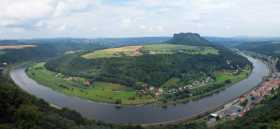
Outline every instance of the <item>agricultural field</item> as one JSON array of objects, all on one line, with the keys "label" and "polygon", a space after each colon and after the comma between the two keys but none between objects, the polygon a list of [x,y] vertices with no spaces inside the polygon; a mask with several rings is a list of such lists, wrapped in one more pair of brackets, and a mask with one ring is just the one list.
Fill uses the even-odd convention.
[{"label": "agricultural field", "polygon": [[62,92],[68,95],[76,96],[87,99],[99,102],[104,102],[121,104],[126,105],[136,105],[140,104],[149,103],[155,101],[153,97],[146,95],[148,96],[139,96],[137,95],[135,90],[126,86],[114,83],[104,82],[96,81],[98,82],[93,82],[89,84],[85,78],[77,77],[69,77],[62,75],[63,74],[53,72],[48,70],[44,67],[45,63],[38,63],[28,68],[27,72],[28,76],[29,76],[38,82],[53,89],[57,91]]},{"label": "agricultural field", "polygon": [[86,59],[109,58],[115,57],[130,56],[140,56],[144,54],[152,54],[150,55],[159,54],[168,54],[181,53],[193,55],[197,55],[218,54],[218,50],[214,48],[210,47],[202,46],[194,46],[184,45],[166,44],[157,44],[153,45],[135,46],[129,46],[117,48],[113,48],[102,50],[98,50],[81,56]]},{"label": "agricultural field", "polygon": [[127,47],[113,48],[102,50],[98,50],[91,53],[89,53],[81,56],[84,58],[88,59],[105,58],[119,57],[124,56],[136,56],[143,55],[140,53],[140,49],[144,46],[125,46]]},{"label": "agricultural field", "polygon": [[212,54],[216,55],[218,54],[218,50],[212,47],[202,46],[194,46],[184,45],[166,44],[158,44],[154,45],[146,45],[140,50],[144,53],[153,54],[168,54],[181,53],[193,55],[203,55]]},{"label": "agricultural field", "polygon": [[32,48],[36,47],[36,45],[0,45],[0,50],[13,49],[19,49]]}]

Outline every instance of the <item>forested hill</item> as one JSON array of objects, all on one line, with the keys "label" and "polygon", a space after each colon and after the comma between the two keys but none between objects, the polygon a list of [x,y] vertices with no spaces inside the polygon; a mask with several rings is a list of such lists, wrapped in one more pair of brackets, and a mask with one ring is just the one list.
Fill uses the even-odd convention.
[{"label": "forested hill", "polygon": [[198,46],[211,46],[211,43],[207,40],[200,36],[199,34],[195,33],[177,33],[179,34],[174,34],[173,38],[171,40],[167,41],[168,43],[177,44],[191,45]]},{"label": "forested hill", "polygon": [[[118,83],[136,88],[141,87],[142,83],[144,83],[155,87],[159,87],[163,85],[173,78],[179,78],[178,83],[182,86],[191,82],[195,79],[202,79],[199,77],[209,76],[213,76],[214,71],[225,69],[231,70],[237,68],[237,66],[242,68],[249,64],[250,64],[246,59],[234,53],[227,49],[219,47],[212,47],[211,43],[197,34],[191,33],[180,33],[175,35],[172,39],[166,43],[149,45],[121,47],[121,48],[106,49],[98,51],[93,51],[79,55],[70,55],[57,59],[49,61],[46,65],[46,68],[52,71],[63,73],[70,76],[78,76],[83,77],[97,81],[102,81]],[[228,62],[232,62],[230,66]]]}]

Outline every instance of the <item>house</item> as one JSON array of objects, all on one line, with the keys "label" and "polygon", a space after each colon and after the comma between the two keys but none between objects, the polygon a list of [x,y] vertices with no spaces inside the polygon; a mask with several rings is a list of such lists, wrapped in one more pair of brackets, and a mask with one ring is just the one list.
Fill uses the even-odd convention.
[{"label": "house", "polygon": [[214,118],[218,118],[219,117],[218,114],[214,113],[212,113],[211,112],[210,117]]},{"label": "house", "polygon": [[88,80],[87,79],[84,83],[84,85],[89,86],[91,85],[91,82]]},{"label": "house", "polygon": [[163,93],[163,89],[161,88],[160,88],[157,90],[161,93]]},{"label": "house", "polygon": [[195,85],[199,85],[200,84],[199,81],[195,81],[191,84]]},{"label": "house", "polygon": [[183,88],[181,87],[179,87],[179,91],[183,91]]},{"label": "house", "polygon": [[242,103],[246,101],[246,98],[244,96],[240,96],[239,99],[240,102]]},{"label": "house", "polygon": [[160,96],[162,94],[158,92],[155,93],[156,96]]}]

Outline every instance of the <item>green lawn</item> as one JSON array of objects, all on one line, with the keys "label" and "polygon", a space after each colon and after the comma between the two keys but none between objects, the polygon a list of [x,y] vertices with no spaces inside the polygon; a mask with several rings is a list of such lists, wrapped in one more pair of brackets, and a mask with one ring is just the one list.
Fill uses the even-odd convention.
[{"label": "green lawn", "polygon": [[249,66],[247,66],[247,67],[242,70],[242,71],[237,74],[233,74],[233,71],[219,71],[215,72],[216,78],[216,79],[215,83],[217,84],[221,84],[225,83],[226,80],[231,80],[232,83],[235,83],[244,79],[249,75],[251,70]]},{"label": "green lawn", "polygon": [[49,71],[44,67],[44,63],[38,63],[28,68],[27,73],[29,76],[38,82],[49,87],[53,89],[64,93],[68,95],[79,96],[79,97],[89,99],[94,101],[114,103],[118,101],[118,103],[127,104],[142,104],[152,102],[156,100],[150,96],[141,96],[141,97],[137,95],[135,90],[125,86],[119,84],[104,82],[94,82],[89,86],[87,86],[83,83],[87,80],[86,79],[77,77],[72,77],[72,80],[69,80],[69,77],[64,76],[64,75]]},{"label": "green lawn", "polygon": [[101,50],[99,50],[85,54],[80,57],[82,57],[86,59],[108,58],[116,57],[129,56],[140,56],[144,54],[167,54],[182,53],[195,55],[199,54],[201,55],[214,54],[218,54],[218,50],[214,48],[210,47],[198,46],[180,45],[170,44],[154,44],[154,45],[134,46],[129,46],[117,48],[113,48]]}]

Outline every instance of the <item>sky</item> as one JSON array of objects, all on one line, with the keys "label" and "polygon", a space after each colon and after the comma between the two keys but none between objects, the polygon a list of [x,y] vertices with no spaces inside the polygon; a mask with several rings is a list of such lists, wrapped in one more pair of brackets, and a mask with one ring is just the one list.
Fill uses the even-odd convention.
[{"label": "sky", "polygon": [[79,37],[80,38],[115,37],[132,37],[155,36],[170,36],[174,33],[183,32],[194,32],[206,36],[220,36],[224,37],[243,36],[280,37],[280,0],[0,0],[0,39],[29,38]]}]

